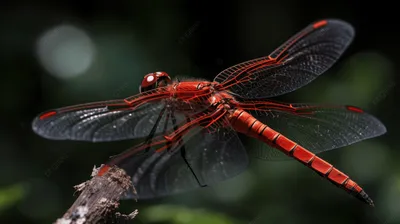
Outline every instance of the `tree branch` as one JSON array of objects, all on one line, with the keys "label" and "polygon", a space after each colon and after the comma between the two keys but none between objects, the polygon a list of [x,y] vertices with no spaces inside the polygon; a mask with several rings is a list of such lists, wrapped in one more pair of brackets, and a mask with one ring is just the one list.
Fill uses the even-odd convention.
[{"label": "tree branch", "polygon": [[138,213],[137,209],[127,216],[119,213],[114,213],[114,210],[118,208],[121,196],[127,191],[131,189],[136,193],[132,185],[130,177],[123,170],[115,166],[109,169],[103,176],[97,176],[98,169],[94,168],[92,174],[92,179],[73,187],[81,194],[63,216],[54,223],[59,224],[76,224],[99,223],[113,223],[118,222],[119,224],[122,218],[125,222],[134,218]]}]

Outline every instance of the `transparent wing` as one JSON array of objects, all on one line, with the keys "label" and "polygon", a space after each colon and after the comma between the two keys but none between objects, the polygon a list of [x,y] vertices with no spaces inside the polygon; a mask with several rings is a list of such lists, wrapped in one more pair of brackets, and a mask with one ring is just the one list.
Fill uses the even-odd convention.
[{"label": "transparent wing", "polygon": [[331,20],[324,20],[311,24],[291,38],[268,56],[244,62],[226,69],[220,73],[215,77],[214,81],[221,83],[220,90],[228,90],[234,94],[246,98],[266,98],[281,95],[295,90],[309,83],[332,66],[345,50],[353,39],[354,31],[351,25],[343,21],[329,19]]},{"label": "transparent wing", "polygon": [[41,114],[34,119],[32,126],[34,132],[43,137],[56,140],[74,140],[100,142],[132,139],[146,137],[158,120],[156,133],[172,129],[173,125],[171,120],[168,120],[164,111],[173,104],[176,109],[174,111],[178,123],[182,122],[185,117],[205,110],[204,105],[201,105],[196,102],[187,102],[177,99],[171,99],[161,88],[156,91],[152,91],[122,100],[116,100],[84,104],[52,110]]},{"label": "transparent wing", "polygon": [[[249,104],[256,105],[253,110],[248,110],[253,116],[273,129],[314,153],[319,153],[348,145],[384,134],[386,130],[385,126],[376,118],[358,108],[351,106],[330,106],[307,104],[289,104],[270,102],[266,102],[260,103],[254,102]],[[280,160],[288,157],[278,150],[265,144],[257,144],[257,147],[251,148],[251,153],[261,159],[274,160]]]},{"label": "transparent wing", "polygon": [[[187,135],[180,141],[173,142],[170,146],[161,145],[151,146],[147,153],[139,155],[134,154],[117,165],[126,170],[128,174],[132,176],[132,180],[138,195],[139,199],[146,199],[159,197],[188,191],[205,186],[209,186],[215,183],[232,177],[240,173],[247,167],[248,163],[247,153],[242,144],[235,131],[229,126],[223,127],[219,125],[211,129],[205,129],[199,128]],[[165,147],[165,151],[157,152],[160,147]],[[127,195],[125,198],[138,197],[134,195]]]}]

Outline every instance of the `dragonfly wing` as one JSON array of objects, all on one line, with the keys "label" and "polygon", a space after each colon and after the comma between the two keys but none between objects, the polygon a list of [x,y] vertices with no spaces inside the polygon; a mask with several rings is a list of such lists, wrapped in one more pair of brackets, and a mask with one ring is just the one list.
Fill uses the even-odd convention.
[{"label": "dragonfly wing", "polygon": [[[210,129],[197,129],[194,134],[190,136],[185,136],[183,142],[174,142],[170,150],[165,150],[160,152],[156,152],[157,148],[152,148],[148,153],[127,159],[117,166],[125,169],[132,178],[133,184],[138,194],[139,199],[148,199],[190,191],[205,185],[209,186],[234,176],[241,172],[247,167],[248,163],[247,153],[236,133],[231,127],[220,127],[210,133]],[[182,156],[182,150],[184,147],[186,160],[190,165],[190,169]],[[125,198],[138,197],[134,195],[127,195]]]},{"label": "dragonfly wing", "polygon": [[321,21],[311,24],[291,38],[268,56],[244,62],[226,69],[220,73],[215,77],[214,81],[221,83],[221,90],[228,90],[234,94],[246,98],[266,98],[281,95],[295,90],[309,83],[332,66],[345,50],[351,42],[354,35],[354,31],[352,26],[344,21],[331,19]]},{"label": "dragonfly wing", "polygon": [[[314,153],[318,153],[346,146],[357,142],[384,134],[386,130],[385,126],[376,118],[358,108],[351,106],[327,106],[308,104],[280,104],[292,110],[278,109],[275,106],[270,108],[264,108],[260,110],[250,110],[249,112],[256,118],[278,132]],[[256,155],[258,158],[270,160],[281,159],[286,157],[283,153],[265,144],[258,144],[258,147],[252,148],[252,154]]]},{"label": "dragonfly wing", "polygon": [[[153,126],[158,125],[155,133],[160,133],[167,130],[172,130],[172,121],[168,120],[164,109],[174,104],[177,109],[175,109],[175,116],[178,123],[184,122],[185,116],[190,116],[194,113],[197,113],[205,109],[197,104],[169,98],[145,101],[147,100],[140,101],[141,97],[139,95],[138,99],[139,105],[134,105],[127,104],[125,100],[116,100],[92,103],[62,108],[43,113],[35,118],[32,124],[34,132],[43,137],[55,140],[75,140],[84,141],[101,142],[142,138],[148,136]],[[156,124],[157,119],[160,121]]]}]

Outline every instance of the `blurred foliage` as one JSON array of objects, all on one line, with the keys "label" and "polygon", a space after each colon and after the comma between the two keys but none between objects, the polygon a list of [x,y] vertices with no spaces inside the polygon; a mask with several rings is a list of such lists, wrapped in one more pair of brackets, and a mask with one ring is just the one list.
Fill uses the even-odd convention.
[{"label": "blurred foliage", "polygon": [[140,221],[145,221],[145,223],[160,223],[183,224],[192,224],[211,223],[220,224],[237,223],[241,223],[234,220],[222,214],[219,214],[201,209],[190,209],[183,207],[171,205],[158,205],[145,209],[140,212],[142,216],[141,215]]},{"label": "blurred foliage", "polygon": [[[122,98],[135,94],[144,75],[156,71],[166,71],[173,77],[191,77],[211,80],[218,72],[236,63],[266,55],[296,32],[317,19],[332,17],[340,18],[353,24],[357,34],[354,42],[334,67],[309,85],[277,99],[288,102],[312,102],[356,105],[375,115],[387,126],[388,133],[384,136],[325,153],[321,156],[357,181],[376,202],[375,210],[366,206],[295,161],[267,162],[253,159],[248,169],[236,177],[213,186],[178,195],[150,201],[123,201],[121,212],[129,213],[134,208],[140,210],[136,220],[145,223],[323,223],[342,223],[385,224],[400,223],[400,154],[397,148],[400,123],[398,101],[399,66],[400,62],[398,42],[399,36],[397,10],[388,0],[373,5],[357,1],[300,1],[296,0],[274,1],[157,1],[51,1],[41,0],[34,3],[18,0],[1,5],[0,22],[0,90],[0,111],[3,119],[0,125],[0,223],[50,223],[63,214],[75,199],[72,186],[88,179],[94,164],[98,165],[132,145],[130,141],[99,144],[67,141],[50,141],[33,134],[30,122],[38,113],[52,108],[92,101]],[[258,142],[243,138],[243,143],[247,148],[260,146]],[[56,42],[41,41],[47,35],[58,38]],[[57,29],[65,26],[74,28],[73,34]],[[52,66],[68,71],[57,73]]]},{"label": "blurred foliage", "polygon": [[0,188],[0,214],[4,212],[7,209],[11,207],[16,205],[24,196],[26,194],[26,190],[24,188],[21,184],[17,184],[3,188]]}]

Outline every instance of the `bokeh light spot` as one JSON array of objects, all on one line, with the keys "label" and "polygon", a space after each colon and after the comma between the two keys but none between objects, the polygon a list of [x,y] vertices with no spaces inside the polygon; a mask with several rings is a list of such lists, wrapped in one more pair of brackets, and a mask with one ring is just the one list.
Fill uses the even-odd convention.
[{"label": "bokeh light spot", "polygon": [[42,65],[48,72],[57,77],[62,78],[71,78],[82,74],[88,70],[94,61],[95,47],[90,37],[82,30],[71,25],[61,25],[47,31],[42,35],[39,38],[37,42],[37,54]]}]

